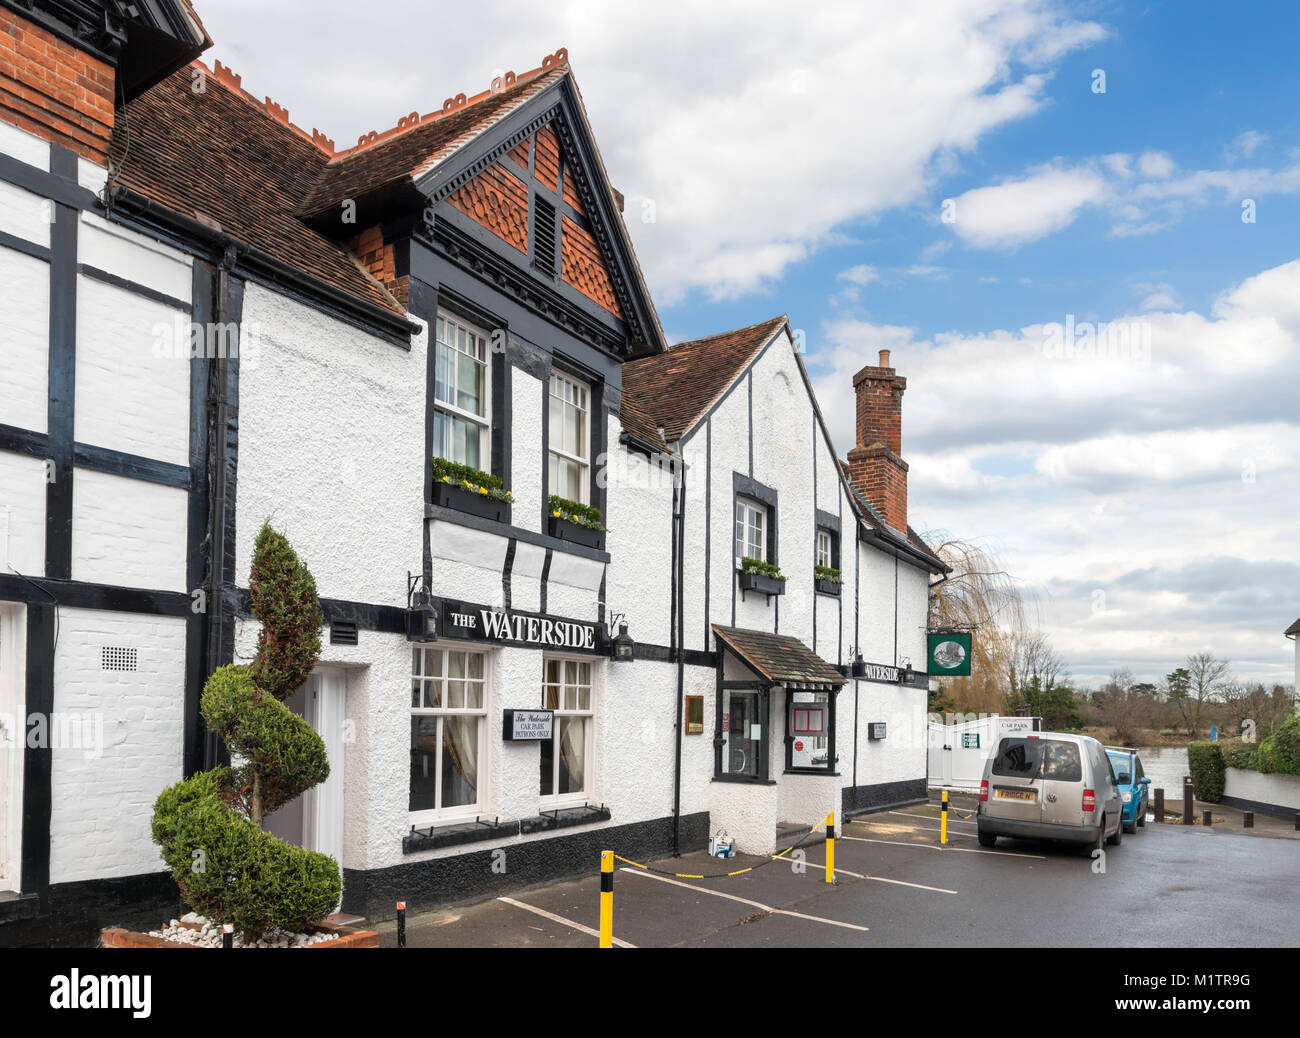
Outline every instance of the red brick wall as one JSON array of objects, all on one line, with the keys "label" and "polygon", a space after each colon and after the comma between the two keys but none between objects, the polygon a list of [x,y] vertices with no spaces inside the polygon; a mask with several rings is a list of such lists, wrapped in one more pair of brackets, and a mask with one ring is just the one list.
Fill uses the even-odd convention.
[{"label": "red brick wall", "polygon": [[880,512],[890,527],[905,532],[907,528],[907,465],[901,458],[901,401],[906,388],[906,379],[896,375],[893,367],[867,366],[853,376],[856,399],[856,446],[849,453],[850,480],[856,490]]},{"label": "red brick wall", "polygon": [[398,278],[395,272],[395,253],[393,244],[384,242],[380,227],[373,227],[363,231],[348,243],[353,252],[374,278],[381,283],[405,306],[407,302],[409,279],[405,276]]},{"label": "red brick wall", "polygon": [[103,164],[106,160],[114,119],[115,72],[111,67],[6,9],[0,8],[0,118],[51,142],[64,145],[83,157]]}]

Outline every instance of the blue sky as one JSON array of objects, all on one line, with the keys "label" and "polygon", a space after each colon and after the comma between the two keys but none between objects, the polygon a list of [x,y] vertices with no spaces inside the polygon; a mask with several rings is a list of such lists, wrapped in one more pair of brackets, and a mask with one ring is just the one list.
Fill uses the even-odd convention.
[{"label": "blue sky", "polygon": [[[347,142],[462,90],[474,94],[504,69],[526,70],[565,45],[614,185],[628,196],[627,223],[670,339],[696,338],[786,312],[807,337],[806,359],[840,451],[852,447],[852,374],[886,347],[907,379],[902,446],[910,467],[909,519],[918,529],[975,540],[994,549],[1038,603],[1038,621],[1080,682],[1096,684],[1115,666],[1154,681],[1197,650],[1228,657],[1238,678],[1293,681],[1292,646],[1280,634],[1300,613],[1300,405],[1300,64],[1293,53],[1300,10],[1276,3],[1072,3],[1065,0],[885,0],[797,5],[771,0],[612,5],[591,0],[497,0],[444,20],[419,0],[376,0],[363,24],[344,0],[266,7],[262,0],[213,0],[199,5],[220,59],[243,75],[245,88],[288,106],[293,122]],[[1059,348],[1064,327],[1101,322],[1132,337],[1106,349]],[[1253,199],[1255,222],[1242,222],[1244,199]],[[1105,71],[1105,93],[1094,92],[1094,69]]]}]

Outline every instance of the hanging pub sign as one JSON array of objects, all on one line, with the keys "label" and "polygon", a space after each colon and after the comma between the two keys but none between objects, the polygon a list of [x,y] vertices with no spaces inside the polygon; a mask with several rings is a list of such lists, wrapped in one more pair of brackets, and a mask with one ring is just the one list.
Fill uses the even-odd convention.
[{"label": "hanging pub sign", "polygon": [[607,653],[608,647],[602,624],[580,620],[445,599],[434,599],[433,607],[437,615],[436,626],[437,637],[596,655]]},{"label": "hanging pub sign", "polygon": [[928,670],[931,676],[969,676],[971,672],[971,633],[967,632],[928,633]]},{"label": "hanging pub sign", "polygon": [[504,709],[503,714],[503,741],[525,741],[548,740],[553,737],[553,710],[536,710]]}]

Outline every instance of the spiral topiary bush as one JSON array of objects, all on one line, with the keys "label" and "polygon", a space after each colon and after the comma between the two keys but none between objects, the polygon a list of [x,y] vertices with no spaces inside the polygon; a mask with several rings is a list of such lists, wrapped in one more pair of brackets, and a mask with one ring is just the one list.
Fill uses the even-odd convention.
[{"label": "spiral topiary bush", "polygon": [[263,623],[256,656],[252,664],[220,667],[207,681],[199,705],[207,726],[220,734],[238,765],[205,771],[166,789],[156,800],[151,831],[187,905],[215,922],[232,923],[250,942],[272,927],[298,932],[332,912],[343,888],[337,863],[329,856],[285,843],[262,829],[263,817],[328,777],[330,770],[324,743],[306,721],[291,712],[282,702],[304,683],[319,657],[323,618],[313,578],[282,535],[265,523],[256,540],[250,583],[253,613]]}]

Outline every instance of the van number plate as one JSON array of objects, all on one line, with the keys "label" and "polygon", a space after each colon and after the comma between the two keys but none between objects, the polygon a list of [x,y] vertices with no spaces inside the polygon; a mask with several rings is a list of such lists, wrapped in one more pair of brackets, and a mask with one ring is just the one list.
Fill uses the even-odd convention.
[{"label": "van number plate", "polygon": [[1005,799],[1034,802],[1036,795],[1034,790],[1020,790],[999,788],[995,790],[997,799]]}]

